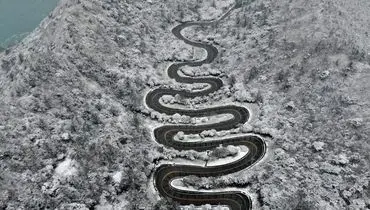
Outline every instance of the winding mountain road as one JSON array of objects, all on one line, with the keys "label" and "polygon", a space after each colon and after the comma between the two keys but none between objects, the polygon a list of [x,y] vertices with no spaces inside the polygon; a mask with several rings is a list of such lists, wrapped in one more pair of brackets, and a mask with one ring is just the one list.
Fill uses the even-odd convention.
[{"label": "winding mountain road", "polygon": [[210,108],[193,110],[172,108],[164,106],[160,103],[160,98],[165,95],[170,95],[174,96],[177,94],[184,98],[193,98],[197,96],[203,96],[216,91],[222,87],[223,83],[221,79],[214,77],[202,77],[198,78],[182,76],[178,74],[179,69],[184,66],[188,66],[195,67],[210,63],[216,58],[218,51],[214,46],[205,43],[195,42],[184,37],[181,32],[184,28],[194,26],[204,26],[216,23],[228,15],[233,8],[216,21],[188,22],[184,22],[172,29],[172,32],[175,36],[191,46],[205,49],[207,52],[207,57],[199,61],[191,61],[171,64],[168,69],[168,76],[180,83],[194,84],[195,83],[208,83],[210,87],[204,90],[195,92],[160,88],[152,90],[146,95],[145,101],[148,107],[156,111],[170,115],[177,113],[193,117],[199,117],[216,115],[221,114],[229,114],[233,116],[231,119],[217,123],[202,125],[167,125],[159,127],[154,130],[154,135],[155,139],[159,144],[179,150],[191,150],[202,151],[211,150],[217,147],[221,144],[225,146],[231,145],[240,146],[244,145],[249,149],[247,154],[235,161],[224,165],[203,167],[199,166],[163,164],[158,167],[154,173],[155,185],[161,196],[168,197],[182,205],[187,205],[191,204],[198,205],[208,204],[215,205],[226,205],[233,210],[242,210],[251,209],[252,205],[250,197],[238,191],[216,192],[190,191],[175,188],[170,183],[175,179],[190,175],[194,175],[200,177],[215,177],[230,174],[250,167],[260,160],[264,155],[266,151],[266,145],[261,136],[252,134],[239,137],[227,138],[203,142],[183,142],[174,140],[174,136],[181,130],[186,134],[198,134],[205,130],[209,130],[214,129],[218,131],[231,129],[247,122],[250,116],[249,112],[246,108],[233,105],[229,105]]}]

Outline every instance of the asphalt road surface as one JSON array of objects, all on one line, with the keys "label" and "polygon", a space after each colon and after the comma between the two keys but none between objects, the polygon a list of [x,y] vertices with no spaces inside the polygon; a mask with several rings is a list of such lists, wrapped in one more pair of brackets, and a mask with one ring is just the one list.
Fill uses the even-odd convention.
[{"label": "asphalt road surface", "polygon": [[146,96],[145,100],[148,107],[156,111],[170,115],[177,113],[193,117],[199,117],[216,115],[221,114],[230,114],[234,117],[228,120],[216,123],[203,125],[166,125],[155,129],[154,132],[155,139],[159,144],[179,150],[189,150],[204,151],[211,150],[217,147],[221,144],[225,146],[231,145],[240,146],[244,145],[249,149],[247,154],[240,159],[230,163],[218,166],[209,166],[205,167],[197,166],[164,164],[157,168],[154,175],[155,185],[161,196],[169,198],[182,205],[188,205],[192,204],[197,205],[209,204],[214,205],[226,205],[233,210],[242,210],[251,209],[252,205],[250,197],[243,193],[238,191],[216,192],[191,191],[181,190],[176,188],[171,185],[172,180],[186,176],[193,175],[200,177],[215,177],[230,174],[250,167],[260,160],[264,156],[266,149],[266,145],[261,136],[251,134],[239,137],[227,138],[212,141],[192,142],[183,142],[174,140],[174,136],[181,130],[186,134],[198,134],[205,130],[209,130],[214,129],[218,131],[231,129],[248,121],[249,117],[249,112],[246,108],[233,105],[229,105],[203,109],[192,110],[171,108],[164,106],[160,103],[160,98],[165,95],[170,95],[174,96],[177,94],[184,98],[193,98],[197,96],[203,96],[218,90],[223,86],[222,80],[215,77],[191,77],[181,76],[177,73],[182,66],[190,66],[195,67],[210,63],[218,56],[218,50],[213,46],[205,43],[195,42],[188,39],[182,36],[181,32],[184,28],[194,26],[204,26],[214,24],[226,17],[231,11],[231,9],[222,17],[215,21],[204,22],[183,22],[171,30],[175,36],[191,46],[205,49],[207,52],[207,57],[201,61],[174,63],[168,69],[168,76],[178,82],[190,84],[199,83],[205,83],[209,84],[209,88],[201,91],[193,92],[160,88],[150,91]]}]

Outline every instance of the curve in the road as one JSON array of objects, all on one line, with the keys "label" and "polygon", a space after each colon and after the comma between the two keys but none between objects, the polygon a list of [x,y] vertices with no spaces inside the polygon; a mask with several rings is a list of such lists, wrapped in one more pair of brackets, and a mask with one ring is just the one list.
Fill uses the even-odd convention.
[{"label": "curve in the road", "polygon": [[[202,151],[211,150],[217,147],[221,144],[225,146],[231,145],[240,146],[244,145],[249,149],[247,154],[238,160],[224,165],[203,167],[199,166],[165,164],[158,167],[154,173],[155,185],[161,196],[167,197],[182,205],[187,205],[191,204],[198,205],[208,204],[215,205],[226,205],[233,210],[242,210],[251,209],[252,206],[250,197],[238,191],[215,192],[188,191],[176,188],[170,184],[174,179],[186,176],[193,175],[200,177],[216,177],[236,172],[242,170],[251,166],[257,162],[264,156],[266,149],[266,145],[263,139],[258,135],[252,134],[240,137],[227,138],[215,141],[199,142],[182,142],[174,140],[174,136],[181,130],[186,134],[198,134],[205,130],[214,129],[218,131],[223,130],[229,130],[247,122],[249,118],[249,111],[243,107],[232,105],[222,106],[211,108],[192,110],[180,109],[163,106],[160,102],[160,98],[165,95],[170,95],[174,96],[177,94],[185,98],[192,98],[207,95],[220,89],[223,85],[222,79],[212,77],[205,77],[197,78],[182,76],[178,74],[179,69],[184,66],[188,66],[195,67],[210,63],[214,60],[218,53],[218,49],[209,44],[191,41],[183,36],[181,32],[184,28],[192,26],[198,26],[214,24],[217,21],[211,21],[207,22],[184,22],[172,29],[172,32],[175,36],[191,46],[205,49],[207,52],[207,57],[199,61],[191,61],[171,64],[168,69],[168,76],[180,83],[194,84],[195,83],[208,83],[210,87],[202,91],[194,92],[161,88],[155,89],[149,92],[146,96],[145,101],[148,107],[156,111],[170,115],[177,113],[193,117],[198,117],[222,114],[229,114],[234,117],[228,120],[212,124],[202,125],[167,125],[154,129],[154,135],[155,139],[159,144],[179,150],[191,150]],[[229,10],[224,16],[217,20],[218,21],[227,16],[231,10]]]}]

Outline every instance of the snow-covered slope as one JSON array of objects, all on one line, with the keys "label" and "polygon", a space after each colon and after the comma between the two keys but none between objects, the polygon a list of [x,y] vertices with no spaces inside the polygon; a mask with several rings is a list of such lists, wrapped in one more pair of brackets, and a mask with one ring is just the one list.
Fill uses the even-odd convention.
[{"label": "snow-covered slope", "polygon": [[[151,0],[62,0],[59,5],[40,26],[20,44],[0,53],[0,209],[45,209],[91,209],[173,209],[173,203],[159,199],[152,187],[151,173],[159,160],[180,158],[208,160],[205,154],[180,152],[164,148],[152,141],[150,130],[159,120],[174,123],[177,119],[151,112],[142,103],[143,96],[152,87],[162,85],[184,88],[165,77],[165,69],[170,61],[201,58],[203,54],[175,39],[170,32],[177,20],[197,20],[219,14],[232,2],[221,0],[212,1],[198,0],[181,1]],[[269,133],[275,138],[268,140],[269,154],[252,172],[241,172],[225,177],[203,180],[194,185],[200,188],[204,186],[222,187],[229,186],[246,188],[255,197],[255,209],[365,209],[370,207],[369,104],[370,59],[369,16],[370,3],[366,0],[317,0],[313,1],[297,0],[257,0],[249,5],[244,5],[215,27],[186,30],[187,37],[212,42],[219,48],[220,56],[209,68],[186,70],[196,75],[220,75],[225,80],[225,87],[217,93],[207,97],[190,100],[175,98],[174,103],[189,107],[198,107],[236,102],[248,106],[250,101],[258,106],[253,113],[253,121],[229,133],[233,134],[252,131]],[[187,185],[198,181],[188,178]]]}]

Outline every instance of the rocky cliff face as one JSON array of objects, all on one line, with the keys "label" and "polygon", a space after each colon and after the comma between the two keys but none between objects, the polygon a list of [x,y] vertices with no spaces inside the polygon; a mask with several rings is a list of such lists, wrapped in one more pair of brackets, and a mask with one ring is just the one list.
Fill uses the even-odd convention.
[{"label": "rocky cliff face", "polygon": [[[205,159],[204,154],[179,152],[159,146],[152,141],[149,126],[159,120],[170,123],[179,121],[169,116],[163,116],[146,109],[141,100],[147,90],[155,86],[168,85],[180,88],[178,84],[168,80],[164,70],[171,61],[198,58],[204,52],[198,52],[175,39],[170,32],[177,20],[194,20],[214,18],[232,3],[227,1],[174,1],[62,0],[59,5],[40,26],[20,44],[4,51],[0,56],[0,208],[11,209],[19,208],[30,209],[77,209],[96,208],[141,209],[166,208],[169,204],[165,201],[158,202],[150,177],[159,159]],[[370,207],[369,104],[370,58],[368,0],[346,1],[279,1],[257,0],[236,10],[217,27],[197,28],[186,31],[187,37],[216,43],[221,53],[216,63],[201,69],[187,69],[192,75],[208,74],[223,75],[226,88],[213,96],[188,101],[178,100],[183,106],[235,102],[246,105],[250,103],[259,104],[253,122],[232,132],[254,131],[271,133],[268,157],[253,170],[213,179],[199,180],[193,177],[183,181],[190,185],[195,183],[200,188],[234,186],[242,186],[255,195],[255,208],[271,209],[365,209]]]}]

